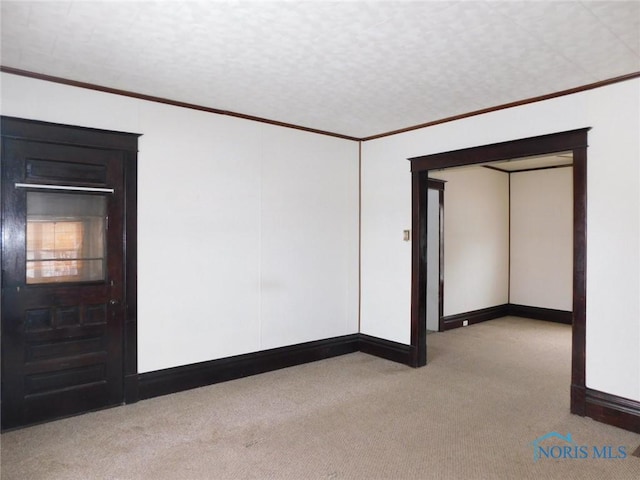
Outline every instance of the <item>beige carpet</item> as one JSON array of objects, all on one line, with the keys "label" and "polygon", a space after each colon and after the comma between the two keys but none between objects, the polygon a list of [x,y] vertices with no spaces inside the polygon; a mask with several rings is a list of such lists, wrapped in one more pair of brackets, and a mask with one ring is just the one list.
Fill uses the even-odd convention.
[{"label": "beige carpet", "polygon": [[[630,455],[640,444],[639,435],[569,414],[570,326],[515,318],[507,318],[428,336],[429,365],[418,370],[360,353],[353,354],[159,398],[2,434],[2,479],[440,479],[640,479],[640,459]],[[563,435],[571,433],[577,445],[626,447],[626,459],[542,459],[534,462],[532,441],[552,430]]]}]

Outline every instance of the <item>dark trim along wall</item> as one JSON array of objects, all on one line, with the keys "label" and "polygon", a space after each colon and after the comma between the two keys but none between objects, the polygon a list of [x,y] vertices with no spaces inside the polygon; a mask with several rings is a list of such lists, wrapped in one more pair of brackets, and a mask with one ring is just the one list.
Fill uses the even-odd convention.
[{"label": "dark trim along wall", "polygon": [[464,113],[409,127],[360,138],[333,132],[325,131],[230,111],[197,105],[159,97],[73,80],[16,68],[0,64],[0,72],[93,90],[160,103],[212,113],[240,118],[289,128],[361,142],[380,138],[466,118],[496,111],[546,100],[593,89],[633,79],[640,78],[640,71],[557,92],[473,111]]},{"label": "dark trim along wall", "polygon": [[209,113],[234,117],[278,126],[288,128],[355,141],[359,141],[359,138],[341,134],[287,123],[279,121],[205,106],[201,105],[188,103],[170,99],[98,85],[29,71],[6,66],[0,66],[0,72],[66,85],[102,92],[143,100],[201,111]]},{"label": "dark trim along wall", "polygon": [[140,374],[138,374],[139,399],[145,399],[244,377],[360,351],[408,365],[410,361],[410,346],[361,334],[353,334],[262,351]]},{"label": "dark trim along wall", "polygon": [[540,96],[530,98],[487,108],[465,113],[401,129],[362,138],[361,141],[368,141],[424,128],[449,122],[471,117],[514,107],[525,105],[585,91],[640,77],[640,72],[634,72],[629,74],[598,82]]},{"label": "dark trim along wall", "polygon": [[571,325],[573,315],[571,311],[565,311],[561,310],[513,304],[508,304],[508,315],[548,321]]},{"label": "dark trim along wall", "polygon": [[[138,381],[140,399],[145,399],[240,378],[359,351],[407,365],[411,365],[411,346],[362,334],[353,334],[338,337],[215,360],[139,374]],[[640,402],[585,388],[586,415],[601,422],[638,433],[640,433]],[[506,304],[448,317],[463,317],[470,320],[470,324],[488,320],[509,314],[511,305]],[[455,323],[459,321],[461,326],[462,318],[449,321],[450,328],[455,328]]]},{"label": "dark trim along wall", "polygon": [[515,316],[572,325],[572,311],[564,311],[560,310],[536,307],[513,304],[504,304],[496,306],[442,317],[443,330],[448,330],[464,326],[464,320],[470,325],[506,316]]},{"label": "dark trim along wall", "polygon": [[628,399],[610,394],[586,388],[585,393],[586,415],[594,420],[628,430],[636,433],[640,433],[640,402]]},{"label": "dark trim along wall", "polygon": [[464,324],[465,320],[469,326],[470,325],[486,321],[503,317],[509,315],[508,304],[500,305],[452,315],[443,316],[441,320],[441,324],[444,331],[465,326]]}]

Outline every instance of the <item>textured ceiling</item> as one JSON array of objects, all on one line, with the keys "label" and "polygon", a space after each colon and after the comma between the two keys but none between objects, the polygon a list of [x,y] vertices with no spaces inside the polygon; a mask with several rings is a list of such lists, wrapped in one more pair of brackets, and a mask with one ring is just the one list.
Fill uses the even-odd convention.
[{"label": "textured ceiling", "polygon": [[531,169],[535,169],[557,167],[571,165],[573,164],[573,156],[571,151],[563,154],[550,155],[546,155],[502,161],[492,162],[487,165],[489,165],[502,170],[510,172],[525,171]]},{"label": "textured ceiling", "polygon": [[460,170],[476,169],[484,167],[494,168],[506,172],[512,172],[526,171],[538,169],[555,168],[573,165],[573,155],[570,151],[557,154],[547,155],[541,155],[529,157],[520,157],[512,159],[496,161],[484,163],[443,168],[430,171],[435,174],[437,179],[437,172],[441,171]]},{"label": "textured ceiling", "polygon": [[489,2],[485,1],[359,2],[260,2],[182,1],[142,2],[52,1],[38,2],[1,0],[1,64],[5,66],[239,113],[360,138],[371,136],[482,109],[576,87],[640,71],[640,1],[629,2]]}]

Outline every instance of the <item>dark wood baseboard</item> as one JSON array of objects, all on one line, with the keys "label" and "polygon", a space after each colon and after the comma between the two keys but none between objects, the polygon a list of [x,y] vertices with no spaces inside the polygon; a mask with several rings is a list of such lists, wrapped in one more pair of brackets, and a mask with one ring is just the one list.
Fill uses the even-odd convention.
[{"label": "dark wood baseboard", "polygon": [[411,363],[411,346],[379,338],[363,334],[359,334],[359,351],[399,363],[410,365]]},{"label": "dark wood baseboard", "polygon": [[514,316],[542,320],[571,325],[573,320],[573,312],[560,310],[529,306],[514,304],[508,304],[508,314]]},{"label": "dark wood baseboard", "polygon": [[587,388],[585,390],[585,415],[597,421],[637,433],[640,433],[640,402]]},{"label": "dark wood baseboard", "polygon": [[444,331],[456,328],[463,327],[463,320],[467,320],[469,325],[503,317],[508,315],[541,320],[571,325],[573,318],[573,312],[537,307],[527,306],[515,304],[505,304],[496,306],[442,317],[442,325]]},{"label": "dark wood baseboard", "polygon": [[362,334],[348,335],[246,354],[140,374],[137,383],[127,384],[132,402],[140,400],[240,378],[359,351],[406,365],[410,365],[410,346]]},{"label": "dark wood baseboard", "polygon": [[358,351],[359,347],[359,334],[348,335],[267,350],[188,365],[139,374],[138,390],[140,399],[145,399],[253,375]]},{"label": "dark wood baseboard", "polygon": [[443,332],[444,331],[460,327],[462,327],[465,320],[468,321],[468,325],[474,324],[506,316],[509,314],[509,305],[506,304],[496,306],[442,317],[441,322]]}]

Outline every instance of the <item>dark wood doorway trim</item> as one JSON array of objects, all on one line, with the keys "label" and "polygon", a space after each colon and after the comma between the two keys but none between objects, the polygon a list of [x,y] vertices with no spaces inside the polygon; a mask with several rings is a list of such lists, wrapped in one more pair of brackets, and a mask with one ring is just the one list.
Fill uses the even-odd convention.
[{"label": "dark wood doorway trim", "polygon": [[489,162],[571,151],[573,155],[573,308],[571,386],[571,412],[582,416],[586,415],[585,360],[586,337],[586,259],[587,139],[589,128],[575,130],[476,147],[441,153],[410,158],[412,175],[412,228],[414,232],[412,250],[411,331],[411,366],[418,367],[426,364],[426,310],[427,192],[429,171],[444,168],[485,163]]},{"label": "dark wood doorway trim", "polygon": [[124,229],[124,260],[125,282],[123,341],[123,403],[135,403],[138,399],[137,342],[137,158],[139,134],[94,129],[5,116],[0,116],[1,138],[8,138],[42,142],[60,145],[71,145],[119,152],[123,155],[125,218]]}]

